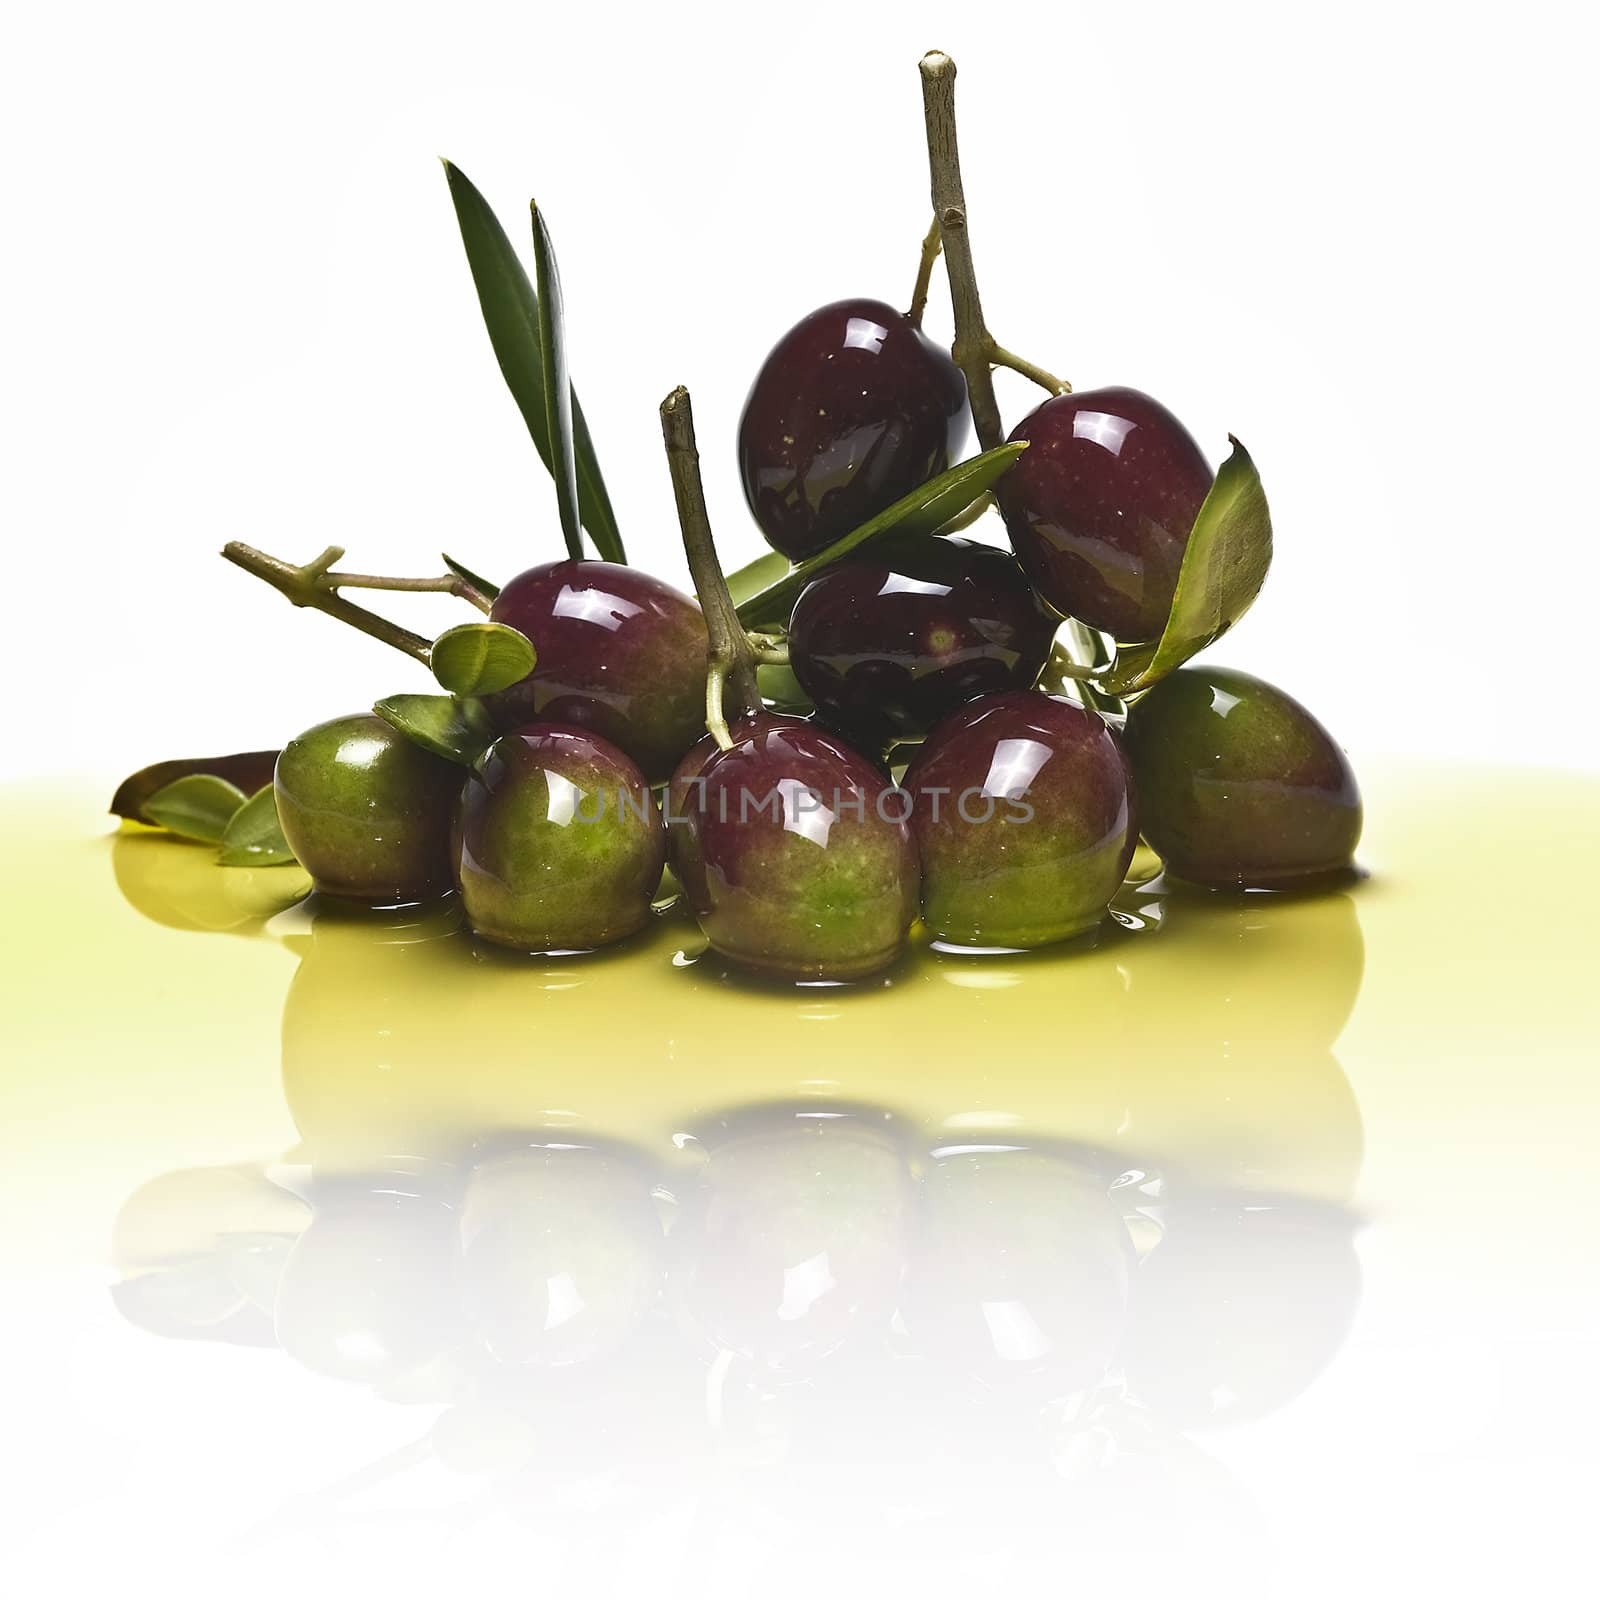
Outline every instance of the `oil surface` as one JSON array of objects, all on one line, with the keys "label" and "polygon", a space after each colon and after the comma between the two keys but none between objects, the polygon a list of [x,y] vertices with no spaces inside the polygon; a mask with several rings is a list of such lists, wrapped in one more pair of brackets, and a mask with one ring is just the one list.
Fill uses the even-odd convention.
[{"label": "oil surface", "polygon": [[[1371,1478],[1372,1517],[1457,1433],[1522,1485],[1562,1448],[1540,1432],[1515,1448],[1484,1434],[1484,1360],[1532,1369],[1530,1417],[1565,1414],[1556,1390],[1593,1376],[1593,1201],[1596,857],[1589,843],[1600,783],[1576,775],[1414,768],[1369,775],[1364,879],[1311,897],[1212,896],[1156,881],[1126,889],[1097,941],[1023,956],[946,954],[924,947],[871,987],[772,989],[721,969],[677,910],[623,948],[591,958],[512,958],[461,933],[450,908],[370,917],[307,901],[298,869],[219,870],[206,850],[98,819],[99,794],[40,788],[6,796],[7,1056],[1,1190],[25,1362],[90,1383],[98,1428],[141,1440],[119,1492],[118,1550],[168,1550],[175,1520],[252,1533],[251,1555],[298,1582],[307,1539],[355,1583],[407,1567],[373,1555],[353,1503],[432,1508],[454,1535],[488,1526],[638,1593],[641,1503],[796,1540],[821,1517],[853,1559],[893,1549],[892,1572],[932,1593],[991,1589],[1003,1574],[905,1528],[954,1525],[1034,1578],[1070,1523],[1086,1570],[1155,1580],[1154,1549],[1240,1593],[1252,1575],[1313,1593],[1330,1545],[1327,1496]],[[201,1349],[274,1346],[277,1367],[200,1367]],[[47,1500],[90,1561],[108,1528]],[[41,1400],[39,1431],[81,1473],[81,1450]],[[1318,1561],[1268,1550],[1262,1510]],[[765,1579],[770,1593],[812,1592],[805,1565]],[[596,1498],[580,1532],[567,1504],[576,1483]],[[469,1503],[418,1472],[485,1486]],[[668,1544],[696,1571],[720,1546]],[[749,1593],[750,1565],[734,1560],[723,1593]],[[378,1402],[382,1416],[332,1403],[346,1392]],[[205,1396],[254,1429],[242,1444]],[[308,1525],[304,1478],[325,1482]]]}]

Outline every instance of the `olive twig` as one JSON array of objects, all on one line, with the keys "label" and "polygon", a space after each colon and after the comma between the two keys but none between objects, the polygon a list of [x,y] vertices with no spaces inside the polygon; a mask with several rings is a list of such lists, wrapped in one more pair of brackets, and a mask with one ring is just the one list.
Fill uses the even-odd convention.
[{"label": "olive twig", "polygon": [[788,639],[760,632],[747,632],[746,638],[758,663],[770,665],[788,665],[790,661],[790,651]]},{"label": "olive twig", "polygon": [[707,629],[709,645],[706,690],[706,728],[721,749],[733,748],[728,722],[728,711],[737,717],[760,709],[761,703],[755,677],[755,651],[737,616],[716,552],[705,501],[688,390],[680,385],[660,404],[660,417],[685,551]]},{"label": "olive twig", "polygon": [[224,558],[274,587],[294,605],[320,610],[428,666],[430,659],[430,641],[344,598],[337,590],[338,577],[330,571],[345,551],[332,545],[310,562],[298,566],[267,554],[239,541],[229,542],[221,552]]},{"label": "olive twig", "polygon": [[433,592],[450,594],[467,601],[486,614],[492,610],[492,599],[469,581],[454,572],[428,578],[410,578],[328,571],[321,575],[320,582],[324,587],[414,592]]},{"label": "olive twig", "polygon": [[1066,662],[1052,661],[1052,668],[1063,677],[1075,680],[1084,703],[1091,709],[1103,714],[1122,715],[1126,708],[1124,701],[1100,688],[1098,682],[1114,659],[1114,647],[1108,646],[1102,634],[1076,619],[1067,619],[1066,630],[1070,644],[1071,656]]},{"label": "olive twig", "polygon": [[933,268],[943,248],[942,235],[938,218],[935,216],[923,241],[913,297],[907,318],[913,328],[920,329],[930,291]]},{"label": "olive twig", "polygon": [[1072,387],[1070,383],[1055,376],[1046,370],[1006,349],[990,337],[988,341],[988,359],[994,365],[1002,366],[1018,373],[1052,394],[1057,396],[1070,393]]},{"label": "olive twig", "polygon": [[975,274],[960,167],[954,97],[956,64],[945,52],[932,51],[920,60],[924,103],[925,125],[935,222],[942,236],[955,325],[955,337],[951,353],[967,380],[969,402],[980,447],[986,451],[1003,443],[1005,430],[993,387],[992,364],[1006,365],[1056,394],[1068,392],[1070,387],[1045,370],[1014,355],[992,337],[985,322]]}]

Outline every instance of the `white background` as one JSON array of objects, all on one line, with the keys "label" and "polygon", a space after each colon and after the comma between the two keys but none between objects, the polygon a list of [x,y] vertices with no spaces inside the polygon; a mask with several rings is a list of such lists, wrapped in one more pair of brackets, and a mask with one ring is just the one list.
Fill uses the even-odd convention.
[{"label": "white background", "polygon": [[[301,559],[336,541],[365,569],[427,572],[441,546],[497,578],[560,553],[552,495],[487,347],[437,158],[446,153],[476,179],[519,239],[530,193],[544,204],[563,261],[573,365],[634,559],[681,577],[655,404],[679,380],[694,390],[713,513],[730,566],[759,552],[733,472],[732,431],[749,379],[775,336],[808,308],[847,293],[906,300],[928,209],[916,59],[933,45],[955,54],[975,257],[999,338],[1083,386],[1130,382],[1164,398],[1219,459],[1231,429],[1253,449],[1274,505],[1279,557],[1263,598],[1218,657],[1265,674],[1311,703],[1350,748],[1568,764],[1600,761],[1578,725],[1596,585],[1592,62],[1572,5],[862,5],[787,7],[279,4],[34,7],[8,24],[0,103],[7,159],[3,267],[7,722],[0,772],[117,771],[160,756],[280,742],[306,724],[426,680],[397,655],[281,600],[216,557],[231,536]],[[1033,398],[1008,382],[1001,395],[1011,422]],[[395,606],[426,629],[445,612]]]}]

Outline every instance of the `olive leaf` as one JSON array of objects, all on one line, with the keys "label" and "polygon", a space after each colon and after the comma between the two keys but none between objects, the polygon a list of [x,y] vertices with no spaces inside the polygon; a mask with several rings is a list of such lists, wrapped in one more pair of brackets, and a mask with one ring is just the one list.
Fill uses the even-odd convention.
[{"label": "olive leaf", "polygon": [[440,685],[454,695],[482,695],[504,689],[526,677],[537,662],[533,643],[520,631],[498,622],[460,624],[441,633],[430,648],[429,665]]},{"label": "olive leaf", "polygon": [[814,702],[801,685],[789,665],[781,663],[759,663],[755,671],[758,690],[764,702],[777,711],[794,714],[807,714],[815,709]]},{"label": "olive leaf", "polygon": [[[500,369],[544,464],[555,475],[540,328],[541,312],[538,297],[503,228],[480,192],[456,166],[445,161],[446,177],[482,313]],[[580,519],[602,560],[626,562],[624,547],[582,408],[569,383],[572,461],[575,468]]]},{"label": "olive leaf", "polygon": [[401,694],[378,701],[373,707],[374,713],[407,738],[430,753],[463,766],[472,766],[495,739],[494,729],[483,706],[477,699],[421,694]]},{"label": "olive leaf", "polygon": [[296,859],[283,833],[276,805],[274,787],[269,783],[256,791],[229,819],[222,834],[219,863],[224,866],[267,866],[295,864]]},{"label": "olive leaf", "polygon": [[211,843],[220,843],[229,820],[245,802],[245,795],[237,786],[213,774],[192,774],[177,779],[160,789],[144,803],[143,812],[152,822],[181,837]]},{"label": "olive leaf", "polygon": [[726,583],[736,607],[773,585],[790,571],[790,563],[787,557],[778,552],[769,551],[726,577]]},{"label": "olive leaf", "polygon": [[186,776],[208,774],[225,780],[239,788],[242,793],[252,792],[271,780],[279,751],[261,750],[213,757],[172,759],[150,765],[124,779],[113,796],[109,808],[111,814],[131,821],[154,822],[144,809],[150,798],[175,781]]},{"label": "olive leaf", "polygon": [[786,618],[801,590],[825,567],[888,534],[933,533],[969,506],[1006,472],[1028,444],[1016,440],[960,463],[925,483],[865,523],[758,590],[737,606],[740,620],[748,627]]},{"label": "olive leaf", "polygon": [[1120,697],[1148,688],[1223,635],[1246,612],[1262,586],[1271,561],[1272,533],[1268,505],[1259,475],[1245,447],[1230,434],[1233,452],[1221,468],[1196,518],[1181,565],[1173,603],[1160,638],[1153,644],[1118,646],[1115,662],[1097,680],[1103,689]]},{"label": "olive leaf", "polygon": [[574,560],[583,558],[573,433],[572,398],[565,351],[564,306],[553,245],[542,213],[535,202],[530,204],[537,287],[538,330],[546,420],[546,433],[550,448],[549,467],[556,486],[559,518],[569,553]]},{"label": "olive leaf", "polygon": [[441,552],[441,558],[448,570],[475,588],[491,601],[498,597],[501,587],[484,578],[453,558],[446,552]]}]

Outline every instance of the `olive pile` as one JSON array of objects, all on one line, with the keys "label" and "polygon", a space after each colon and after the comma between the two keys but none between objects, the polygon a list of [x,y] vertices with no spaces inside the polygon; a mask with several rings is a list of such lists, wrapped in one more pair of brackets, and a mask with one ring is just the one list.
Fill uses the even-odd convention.
[{"label": "olive pile", "polygon": [[[1091,934],[1103,921],[1142,836],[1174,876],[1212,889],[1291,888],[1347,872],[1361,831],[1361,800],[1346,756],[1309,711],[1273,686],[1235,671],[1186,664],[1249,607],[1270,562],[1271,524],[1254,464],[1240,445],[1218,472],[1175,415],[1146,394],[1116,386],[1078,392],[996,343],[982,321],[954,139],[953,62],[936,52],[921,63],[935,212],[910,313],[858,298],[814,310],[783,335],[757,373],[738,428],[737,461],[751,514],[774,552],[725,580],[706,520],[687,392],[678,389],[661,407],[676,504],[699,602],[627,564],[590,436],[566,377],[559,284],[545,219],[535,210],[532,282],[481,197],[454,167],[447,173],[480,300],[500,364],[554,478],[568,558],[532,568],[498,589],[455,562],[441,579],[379,579],[336,571],[337,549],[301,568],[234,544],[223,553],[296,601],[331,613],[428,664],[447,696],[402,695],[294,738],[254,797],[233,781],[252,757],[171,765],[128,781],[114,810],[222,844],[225,863],[298,859],[320,892],[386,905],[455,892],[479,936],[523,951],[588,950],[626,938],[647,922],[669,868],[711,946],[739,965],[792,980],[855,980],[883,970],[903,953],[917,918],[942,946],[1023,949]],[[449,589],[487,614],[428,642],[353,604],[346,589]],[[1050,394],[1004,438],[991,382],[995,365],[1022,371]],[[920,329],[931,274],[942,249],[951,282],[957,340],[948,355]],[[993,506],[1001,513],[1011,549],[955,536]],[[981,452],[962,461],[970,420]]]}]

